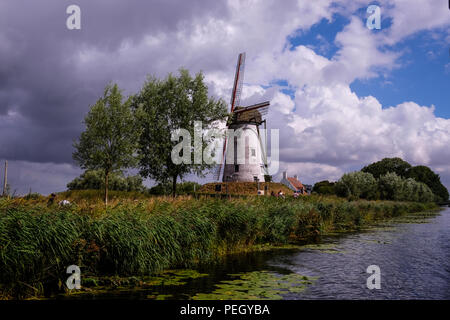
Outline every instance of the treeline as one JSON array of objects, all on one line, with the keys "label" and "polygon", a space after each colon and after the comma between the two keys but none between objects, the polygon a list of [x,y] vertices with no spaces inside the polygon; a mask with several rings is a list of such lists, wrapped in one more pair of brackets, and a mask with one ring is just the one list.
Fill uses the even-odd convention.
[{"label": "treeline", "polygon": [[[105,189],[105,175],[104,171],[100,170],[87,170],[78,177],[73,180],[66,185],[69,190],[90,190]],[[128,176],[125,177],[123,173],[119,171],[111,173],[109,179],[109,189],[116,191],[138,191],[142,192],[146,189],[143,184],[143,180],[140,175]]]},{"label": "treeline", "polygon": [[[155,186],[148,188],[144,186],[142,177],[140,175],[126,176],[120,171],[111,173],[109,179],[109,190],[115,191],[138,192],[147,193],[153,195],[171,195],[172,191],[172,185],[167,183],[160,183]],[[105,175],[103,170],[87,170],[78,177],[71,181],[67,186],[68,190],[100,190],[105,188]],[[190,194],[199,189],[202,186],[198,183],[186,181],[186,182],[177,183],[177,194],[181,195]]]},{"label": "treeline", "polygon": [[385,200],[408,201],[431,202],[447,201],[449,197],[448,190],[442,185],[439,175],[435,173],[429,168],[425,166],[412,166],[407,162],[399,158],[386,158],[365,167],[360,171],[344,174],[338,182],[320,181],[314,185],[313,192],[320,194],[334,194],[341,197],[346,197],[352,199]]}]

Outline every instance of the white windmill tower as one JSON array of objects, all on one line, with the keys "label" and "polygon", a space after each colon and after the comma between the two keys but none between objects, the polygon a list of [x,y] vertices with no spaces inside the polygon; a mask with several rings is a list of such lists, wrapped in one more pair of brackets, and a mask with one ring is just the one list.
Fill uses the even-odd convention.
[{"label": "white windmill tower", "polygon": [[266,130],[266,120],[262,117],[267,113],[270,102],[268,101],[244,107],[240,105],[240,97],[242,90],[244,73],[245,57],[245,53],[239,54],[231,99],[231,113],[227,125],[227,129],[233,129],[235,133],[240,133],[240,135],[236,134],[232,137],[225,136],[223,151],[222,161],[216,172],[216,179],[220,180],[222,170],[222,162],[224,166],[222,178],[223,182],[252,182],[257,181],[264,182],[264,175],[267,174],[267,149],[266,144],[263,144],[260,133],[259,126],[264,123],[264,127]]}]

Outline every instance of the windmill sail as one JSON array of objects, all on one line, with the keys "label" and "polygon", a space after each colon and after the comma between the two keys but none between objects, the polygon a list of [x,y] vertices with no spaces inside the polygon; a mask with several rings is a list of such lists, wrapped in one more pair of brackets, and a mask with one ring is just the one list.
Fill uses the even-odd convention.
[{"label": "windmill sail", "polygon": [[240,105],[240,99],[242,91],[244,75],[245,65],[245,57],[246,57],[245,53],[240,53],[242,54],[239,54],[237,63],[235,76],[233,89],[230,103],[231,105],[231,112],[233,112],[235,108],[236,107]]},{"label": "windmill sail", "polygon": [[[235,109],[240,103],[240,98],[242,91],[244,74],[245,66],[245,57],[246,55],[245,52],[239,54],[237,62],[235,75],[233,88],[232,92],[231,101],[230,99],[231,109],[230,111],[232,114]],[[221,173],[222,169],[222,166],[225,162],[225,157],[227,141],[227,136],[225,136],[221,163],[216,167],[216,171],[213,177],[217,180],[221,179],[220,178]]]},{"label": "windmill sail", "polygon": [[[226,181],[253,181],[258,178],[262,180],[261,173],[261,168],[265,173],[267,165],[267,153],[262,142],[258,126],[265,122],[262,117],[267,114],[270,102],[268,101],[244,107],[240,105],[240,98],[242,93],[245,64],[245,53],[241,53],[238,57],[231,98],[230,102],[231,106],[230,115],[227,124],[227,129],[248,128],[250,125],[256,133],[257,130],[256,136],[254,136],[252,154],[256,154],[254,148],[261,149],[262,166],[251,164],[236,164],[237,146],[234,147],[234,162],[227,163],[225,156],[227,153],[227,143],[233,143],[233,141],[228,142],[227,136],[225,136],[221,161],[217,166],[214,176],[216,180],[220,180],[223,167],[223,180]],[[238,172],[241,165],[242,171]],[[232,180],[236,178],[238,180]]]}]

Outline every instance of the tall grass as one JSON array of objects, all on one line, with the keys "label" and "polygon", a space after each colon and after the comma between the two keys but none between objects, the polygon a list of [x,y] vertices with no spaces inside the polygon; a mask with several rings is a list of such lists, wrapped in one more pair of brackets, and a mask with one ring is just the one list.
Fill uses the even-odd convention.
[{"label": "tall grass", "polygon": [[222,254],[247,248],[253,245],[269,243],[276,245],[311,241],[330,231],[354,230],[374,221],[400,215],[406,212],[418,212],[433,208],[433,204],[379,201],[374,202],[362,201],[349,202],[333,198],[308,197],[299,199],[280,199],[272,197],[256,197],[247,199],[224,200],[208,199],[158,199],[154,198],[137,200],[116,199],[108,210],[100,203],[81,200],[69,207],[47,206],[43,202],[0,199],[0,292],[9,296],[21,297],[60,290],[67,276],[65,272],[67,266],[75,264],[81,267],[84,273],[103,275],[140,275],[151,274],[167,268],[186,266],[210,259]]}]

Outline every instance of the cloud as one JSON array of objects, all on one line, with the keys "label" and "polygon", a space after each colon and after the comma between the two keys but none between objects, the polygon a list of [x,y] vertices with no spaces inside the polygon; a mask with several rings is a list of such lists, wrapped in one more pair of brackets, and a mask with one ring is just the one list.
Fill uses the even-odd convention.
[{"label": "cloud", "polygon": [[[25,161],[8,161],[8,183],[11,188],[10,192],[17,195],[20,194],[25,194],[29,192],[38,192],[42,194],[49,194],[53,192],[58,192],[66,190],[66,186],[74,177],[79,175],[83,171],[78,168],[69,164],[45,163],[41,163]],[[0,175],[3,183],[3,173],[4,159],[0,159],[1,169],[2,171]]]},{"label": "cloud", "polygon": [[[326,86],[318,85],[305,87],[296,91],[294,100],[279,91],[257,92],[257,96],[269,96],[272,102],[268,118],[268,127],[280,129],[281,172],[286,169],[293,174],[297,172],[304,181],[318,181],[326,178],[328,173],[328,179],[338,179],[343,172],[357,170],[368,164],[386,157],[400,157],[414,165],[424,164],[438,169],[445,181],[448,181],[447,161],[450,157],[450,150],[446,147],[450,142],[450,119],[437,118],[434,113],[434,107],[421,106],[414,102],[405,102],[396,106],[384,108],[374,96],[358,97],[347,85],[340,84]],[[284,112],[284,106],[291,106],[295,103],[295,111]]]},{"label": "cloud", "polygon": [[[438,169],[445,181],[450,181],[450,170],[443,159],[448,159],[449,120],[436,117],[432,106],[422,106],[405,98],[405,102],[396,106],[381,106],[376,97],[358,97],[349,87],[355,79],[373,78],[402,66],[402,52],[392,46],[423,30],[449,30],[448,11],[424,0],[408,1],[380,0],[382,19],[392,19],[392,26],[373,33],[364,26],[365,20],[354,12],[368,5],[366,1],[278,1],[238,0],[216,1],[121,1],[115,0],[77,1],[82,11],[82,30],[69,32],[65,27],[66,9],[71,1],[43,1],[0,2],[0,158],[8,159],[17,172],[11,171],[11,179],[26,192],[29,184],[41,192],[62,189],[78,172],[71,161],[72,143],[82,130],[82,120],[90,105],[94,104],[109,81],[116,81],[128,95],[138,91],[148,73],[161,78],[183,66],[194,72],[203,71],[211,94],[229,101],[237,53],[247,51],[247,61],[243,103],[271,100],[268,126],[281,129],[281,165],[304,176],[310,182],[320,179],[336,179],[344,172],[385,156],[401,156],[414,163],[424,163]],[[292,47],[289,39],[296,35],[308,33],[311,27],[322,21],[333,21],[335,14],[344,15],[349,21],[333,40],[339,51],[330,59],[321,55],[322,50],[305,43]]]},{"label": "cloud", "polygon": [[445,1],[437,1],[417,0],[413,1],[403,0],[390,0],[386,1],[383,1],[385,7],[388,8],[387,13],[392,19],[392,25],[389,29],[389,35],[386,40],[390,44],[394,44],[420,31],[446,27],[449,25],[448,12],[448,3]]}]

